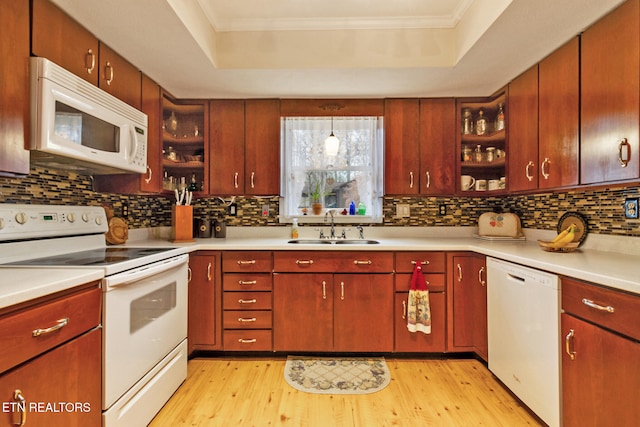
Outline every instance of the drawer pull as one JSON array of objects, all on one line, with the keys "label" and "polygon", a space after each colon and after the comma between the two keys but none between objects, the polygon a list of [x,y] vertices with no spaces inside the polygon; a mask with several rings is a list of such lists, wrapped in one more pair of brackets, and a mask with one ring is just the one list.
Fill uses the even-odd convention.
[{"label": "drawer pull", "polygon": [[371,265],[372,263],[372,261],[370,260],[355,260],[353,261],[354,265]]},{"label": "drawer pull", "polygon": [[565,350],[566,354],[568,354],[570,358],[570,360],[575,360],[575,358],[576,352],[571,350],[571,344],[574,337],[574,330],[570,329],[569,333],[566,335],[565,340]]},{"label": "drawer pull", "polygon": [[21,389],[16,389],[14,392],[14,401],[19,404],[15,406],[18,408],[20,415],[20,420],[17,422],[14,421],[12,425],[17,426],[22,426],[26,424],[26,400],[23,395]]},{"label": "drawer pull", "polygon": [[258,320],[254,317],[252,318],[238,318],[238,322],[243,323],[244,323],[256,322]]},{"label": "drawer pull", "polygon": [[238,302],[240,304],[254,304],[258,301],[255,299],[248,300],[240,299],[239,299]]},{"label": "drawer pull", "polygon": [[255,339],[238,339],[238,342],[243,344],[247,344],[256,343],[257,341],[257,339],[253,338]]},{"label": "drawer pull", "polygon": [[[430,261],[426,260],[422,261],[421,260],[421,265],[426,265],[430,264]],[[411,262],[412,265],[414,265],[418,262],[413,260]]]},{"label": "drawer pull", "polygon": [[253,285],[257,284],[257,280],[246,281],[240,280],[238,281],[239,285]]},{"label": "drawer pull", "polygon": [[615,311],[614,307],[610,306],[603,306],[596,303],[591,300],[584,298],[583,297],[582,302],[583,304],[600,311],[604,311],[610,313],[614,313]]},{"label": "drawer pull", "polygon": [[310,265],[314,263],[314,261],[312,260],[296,260],[296,264],[299,265]]},{"label": "drawer pull", "polygon": [[251,265],[256,264],[256,260],[238,260],[237,263],[239,265]]},{"label": "drawer pull", "polygon": [[32,331],[32,337],[36,337],[54,332],[66,326],[69,322],[69,318],[62,318],[64,319],[59,319],[55,325],[51,327],[42,329],[36,329]]}]

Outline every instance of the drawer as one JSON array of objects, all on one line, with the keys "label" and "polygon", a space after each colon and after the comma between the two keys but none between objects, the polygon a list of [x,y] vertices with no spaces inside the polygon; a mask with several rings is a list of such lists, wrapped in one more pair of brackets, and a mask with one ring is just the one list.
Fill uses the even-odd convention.
[{"label": "drawer", "polygon": [[235,310],[233,311],[225,310],[223,316],[223,329],[272,329],[272,312],[269,310],[259,311],[261,310]]},{"label": "drawer", "polygon": [[272,307],[272,292],[223,292],[223,306],[224,310],[270,310]]},{"label": "drawer", "polygon": [[224,330],[223,347],[225,351],[271,351],[273,347],[272,344],[272,330]]},{"label": "drawer", "polygon": [[7,315],[0,318],[0,340],[3,344],[0,348],[0,373],[23,362],[79,335],[99,325],[101,321],[101,305],[102,289],[94,287]]},{"label": "drawer", "polygon": [[272,290],[272,277],[271,273],[228,273],[223,275],[223,290],[228,291],[268,291]]},{"label": "drawer", "polygon": [[271,272],[273,265],[271,251],[224,251],[222,258],[222,269],[223,273],[232,272]]},{"label": "drawer", "polygon": [[636,339],[640,341],[640,296],[633,295],[567,278],[562,278],[562,306],[564,311],[604,327]]},{"label": "drawer", "polygon": [[[445,274],[431,274],[427,273],[423,275],[427,283],[427,285],[429,292],[445,292]],[[408,273],[404,273],[400,274],[395,274],[395,292],[407,292],[410,290],[411,280],[412,274]]]},{"label": "drawer", "polygon": [[423,272],[445,273],[446,258],[444,252],[435,252],[421,251],[419,252],[396,252],[395,259],[395,271],[399,273],[408,273],[413,272],[416,261],[421,261],[423,268]]},{"label": "drawer", "polygon": [[279,272],[343,272],[366,273],[389,273],[393,272],[393,253],[389,252],[361,251],[357,252],[347,251],[308,251],[288,252],[276,252],[274,255],[274,271]]}]

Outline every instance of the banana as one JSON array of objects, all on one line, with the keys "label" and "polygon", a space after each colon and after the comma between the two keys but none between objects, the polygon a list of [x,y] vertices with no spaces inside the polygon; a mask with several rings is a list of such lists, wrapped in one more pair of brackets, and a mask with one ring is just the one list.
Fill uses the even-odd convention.
[{"label": "banana", "polygon": [[550,243],[555,243],[566,236],[569,232],[569,228],[571,227],[568,227],[568,228],[564,230],[555,237]]},{"label": "banana", "polygon": [[559,248],[565,246],[569,243],[573,242],[575,235],[576,226],[573,224],[571,224],[566,231],[568,232],[565,235],[560,238],[559,238],[551,243],[551,246],[555,248]]}]

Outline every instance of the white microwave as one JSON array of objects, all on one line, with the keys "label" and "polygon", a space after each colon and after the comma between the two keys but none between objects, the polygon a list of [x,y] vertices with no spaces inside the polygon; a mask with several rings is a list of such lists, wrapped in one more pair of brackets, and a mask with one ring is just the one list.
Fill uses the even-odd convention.
[{"label": "white microwave", "polygon": [[147,138],[148,118],[145,114],[52,62],[44,58],[34,56],[31,60],[31,159],[34,164],[91,174],[145,173],[147,168]]}]

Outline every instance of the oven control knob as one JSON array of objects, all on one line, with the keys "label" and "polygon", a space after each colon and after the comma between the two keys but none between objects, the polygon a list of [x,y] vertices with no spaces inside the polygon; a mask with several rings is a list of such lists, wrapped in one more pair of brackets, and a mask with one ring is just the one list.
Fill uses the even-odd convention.
[{"label": "oven control knob", "polygon": [[82,214],[82,218],[83,222],[87,223],[89,220],[89,215],[85,212],[83,213]]},{"label": "oven control knob", "polygon": [[98,225],[102,225],[102,218],[99,216],[95,218],[95,223]]},{"label": "oven control knob", "polygon": [[28,218],[27,214],[23,212],[20,212],[15,215],[15,219],[18,224],[24,224],[27,222],[27,218]]},{"label": "oven control knob", "polygon": [[67,219],[70,223],[74,223],[76,219],[75,215],[74,213],[70,213],[67,215]]}]

